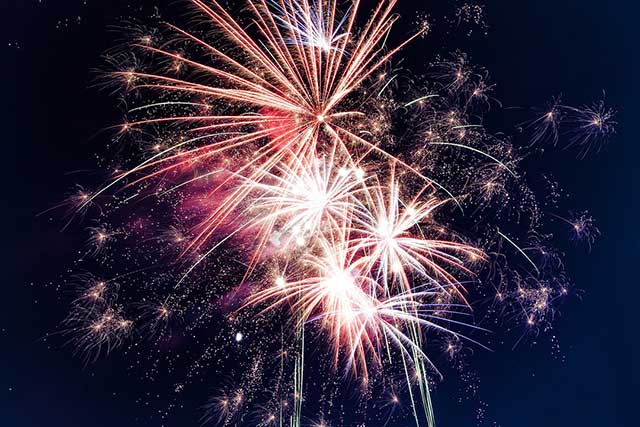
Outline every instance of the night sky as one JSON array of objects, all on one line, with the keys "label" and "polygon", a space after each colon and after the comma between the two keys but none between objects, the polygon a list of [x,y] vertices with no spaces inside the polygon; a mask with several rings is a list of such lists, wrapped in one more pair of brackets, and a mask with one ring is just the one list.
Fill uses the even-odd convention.
[{"label": "night sky", "polygon": [[[486,412],[480,425],[512,427],[545,426],[634,426],[638,392],[637,314],[640,235],[638,228],[638,113],[637,66],[638,6],[630,0],[538,0],[532,1],[484,0],[488,35],[477,25],[470,37],[460,34],[445,42],[442,38],[419,40],[402,53],[408,67],[418,71],[437,53],[459,49],[469,52],[474,62],[487,67],[497,85],[496,96],[507,109],[492,111],[491,124],[514,134],[523,110],[542,105],[559,93],[575,104],[587,104],[606,93],[606,102],[617,110],[618,132],[600,153],[577,161],[575,152],[555,150],[545,154],[541,163],[569,192],[573,206],[591,211],[603,235],[588,254],[584,247],[567,246],[566,268],[580,293],[562,306],[553,331],[561,346],[559,355],[544,334],[512,349],[508,344],[491,351],[476,350],[470,364],[480,379],[478,396],[466,401],[462,383],[451,373],[435,391],[434,402],[438,425],[448,427],[475,427],[479,411]],[[183,406],[161,421],[166,391],[138,381],[118,352],[87,367],[59,335],[51,335],[65,316],[70,295],[59,287],[85,238],[72,229],[62,232],[63,214],[37,215],[60,202],[76,182],[91,178],[95,165],[95,149],[109,138],[99,131],[122,119],[114,98],[94,87],[95,69],[104,66],[101,56],[120,36],[109,28],[131,18],[148,19],[156,4],[165,20],[181,12],[181,1],[147,0],[2,0],[0,7],[4,20],[0,33],[3,90],[2,141],[5,165],[2,169],[2,302],[0,314],[0,426],[197,426],[201,407],[219,379],[212,377],[182,401]],[[447,1],[400,0],[400,13],[408,26],[419,11],[432,12],[448,6]],[[391,423],[388,427],[405,427],[405,423]]]}]

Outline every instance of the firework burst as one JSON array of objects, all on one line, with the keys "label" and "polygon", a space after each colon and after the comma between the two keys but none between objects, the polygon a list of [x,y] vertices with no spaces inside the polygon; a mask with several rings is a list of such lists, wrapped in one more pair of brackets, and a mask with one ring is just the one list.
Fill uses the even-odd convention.
[{"label": "firework burst", "polygon": [[[271,392],[255,417],[257,425],[301,426],[304,396],[315,393],[305,381],[306,348],[320,341],[331,345],[316,349],[320,362],[363,386],[363,399],[382,388],[393,413],[402,400],[407,402],[416,425],[434,424],[430,393],[431,379],[440,373],[425,350],[433,338],[445,337],[444,353],[453,359],[465,345],[484,346],[462,332],[474,329],[474,302],[496,290],[496,300],[508,307],[520,307],[518,320],[528,325],[550,319],[555,301],[566,294],[565,284],[546,278],[561,262],[540,262],[533,246],[522,247],[510,231],[525,223],[525,236],[541,225],[538,204],[517,169],[524,155],[507,140],[489,135],[473,118],[496,103],[486,69],[471,66],[467,56],[460,53],[432,65],[433,80],[420,87],[403,87],[401,74],[389,64],[408,42],[425,34],[430,23],[393,48],[386,41],[397,16],[393,12],[396,0],[380,1],[363,21],[360,2],[260,0],[246,2],[245,15],[235,17],[217,1],[191,0],[203,22],[188,30],[168,24],[170,38],[164,42],[160,33],[134,30],[133,60],[109,76],[142,103],[130,109],[115,139],[131,138],[142,143],[140,158],[127,168],[117,167],[107,184],[92,193],[81,191],[72,200],[82,214],[101,201],[99,216],[119,215],[124,225],[111,229],[104,225],[90,228],[89,255],[97,257],[123,241],[134,241],[134,246],[155,248],[156,257],[145,249],[143,259],[160,265],[162,273],[119,301],[126,288],[94,279],[81,289],[66,323],[72,340],[90,361],[130,341],[134,329],[163,346],[177,345],[171,332],[178,329],[193,336],[221,317],[233,328],[235,339],[208,343],[187,376],[193,377],[229,346],[260,337],[240,381],[207,404],[205,420],[228,425],[245,423],[245,413],[261,384]],[[612,112],[602,105],[578,110],[554,103],[551,110],[528,124],[537,131],[532,143],[557,142],[559,123],[565,113],[575,118],[577,133],[569,142],[585,149],[601,136],[613,133]],[[593,222],[584,217],[571,223],[581,239],[593,243]],[[406,143],[394,135],[397,120],[411,129]],[[509,233],[502,232],[489,218],[511,218]],[[150,215],[130,216],[131,206],[150,207]],[[521,275],[505,261],[507,252],[515,257]],[[218,41],[211,42],[210,28],[199,32],[198,27],[213,27]],[[486,288],[477,285],[488,270]],[[147,272],[135,270],[121,280]],[[482,9],[473,9],[474,16],[483,16]],[[138,257],[124,253],[127,262]],[[276,355],[271,361],[262,352]]]}]

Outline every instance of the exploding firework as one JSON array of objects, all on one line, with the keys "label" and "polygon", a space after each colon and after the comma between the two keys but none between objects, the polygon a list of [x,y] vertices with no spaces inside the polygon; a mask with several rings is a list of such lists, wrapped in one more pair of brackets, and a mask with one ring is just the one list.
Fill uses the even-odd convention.
[{"label": "exploding firework", "polygon": [[[568,293],[560,262],[546,260],[548,251],[535,191],[527,185],[518,166],[527,153],[504,137],[490,135],[474,117],[493,104],[488,74],[460,53],[432,63],[430,78],[422,85],[410,82],[392,64],[402,47],[431,28],[430,21],[397,46],[389,47],[387,38],[397,18],[394,0],[380,1],[366,18],[359,1],[251,0],[238,18],[216,1],[191,0],[200,19],[191,29],[168,25],[168,37],[136,27],[133,44],[109,58],[120,68],[108,76],[139,104],[129,110],[114,139],[136,141],[141,149],[128,154],[106,184],[90,194],[83,190],[72,197],[78,212],[97,212],[101,225],[89,228],[89,256],[100,257],[105,267],[132,263],[136,266],[115,281],[85,280],[64,329],[89,362],[141,336],[163,348],[180,346],[178,337],[201,335],[202,353],[188,370],[185,382],[197,376],[230,347],[254,339],[240,379],[205,405],[204,421],[230,425],[300,426],[303,412],[316,411],[319,421],[335,416],[330,401],[344,392],[336,381],[307,381],[315,369],[328,369],[348,384],[360,383],[363,401],[377,393],[391,400],[382,406],[387,414],[403,413],[393,408],[406,401],[416,425],[435,424],[429,390],[440,373],[426,346],[432,342],[445,342],[444,351],[451,359],[465,346],[485,346],[470,334],[484,329],[474,326],[475,300],[492,299],[508,317],[528,331],[552,318],[555,303]],[[570,142],[584,152],[597,141],[613,132],[612,112],[602,105],[577,110],[554,102],[548,113],[528,123],[536,132],[532,143],[557,142],[560,119],[571,115],[575,126]],[[579,238],[593,244],[593,221],[583,216],[570,223]],[[459,11],[457,25],[483,19],[482,8],[467,6]],[[233,330],[232,338],[200,334],[222,321]],[[320,394],[319,405],[311,405],[304,398]],[[128,244],[129,249],[108,257],[104,254]],[[319,360],[308,361],[309,345]],[[105,217],[123,225],[108,228]]]},{"label": "exploding firework", "polygon": [[532,144],[541,144],[549,142],[554,145],[558,143],[562,127],[566,126],[564,133],[570,138],[564,148],[576,148],[578,152],[578,157],[583,158],[591,152],[599,152],[614,133],[616,124],[614,110],[606,106],[604,100],[599,101],[590,106],[584,106],[580,108],[563,105],[560,98],[556,98],[549,105],[546,111],[540,116],[526,123],[525,126],[533,130]]}]

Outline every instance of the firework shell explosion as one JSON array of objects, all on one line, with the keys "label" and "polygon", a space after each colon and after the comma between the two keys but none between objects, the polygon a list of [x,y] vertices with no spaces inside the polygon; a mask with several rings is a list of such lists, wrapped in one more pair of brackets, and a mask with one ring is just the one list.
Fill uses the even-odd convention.
[{"label": "firework shell explosion", "polygon": [[[419,426],[436,424],[430,393],[441,377],[441,366],[430,358],[439,352],[454,361],[469,349],[485,350],[489,330],[505,325],[522,339],[548,330],[558,304],[570,293],[559,251],[554,250],[546,224],[554,221],[590,247],[599,232],[587,212],[562,216],[547,211],[559,194],[554,182],[543,197],[530,188],[523,165],[541,146],[554,147],[565,133],[580,158],[599,148],[614,131],[613,112],[602,103],[575,109],[555,100],[546,111],[522,126],[533,133],[529,144],[517,147],[507,136],[490,134],[482,125],[482,113],[494,104],[488,73],[459,52],[432,60],[425,78],[416,78],[397,66],[402,48],[431,29],[426,17],[405,41],[391,47],[388,38],[397,17],[394,0],[380,1],[369,11],[357,1],[264,0],[247,2],[238,15],[215,1],[192,0],[190,27],[164,25],[161,31],[135,26],[127,32],[134,41],[106,55],[113,68],[104,84],[120,94],[128,107],[124,124],[116,126],[111,159],[102,163],[110,178],[93,192],[79,189],[70,196],[74,218],[85,217],[88,247],[78,264],[93,266],[100,274],[79,273],[72,279],[78,291],[61,331],[87,363],[120,348],[150,364],[148,378],[174,374],[176,395],[212,370],[232,376],[203,406],[203,423],[257,426],[343,425],[353,419],[336,403],[357,395],[359,421],[400,417]],[[244,342],[247,348],[239,356],[228,350]]]}]

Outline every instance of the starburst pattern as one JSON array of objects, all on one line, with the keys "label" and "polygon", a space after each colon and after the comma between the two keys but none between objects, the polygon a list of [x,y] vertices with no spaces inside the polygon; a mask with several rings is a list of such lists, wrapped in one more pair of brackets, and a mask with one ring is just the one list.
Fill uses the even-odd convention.
[{"label": "starburst pattern", "polygon": [[[179,346],[174,336],[202,339],[202,352],[186,375],[192,379],[230,346],[254,339],[257,344],[249,353],[242,378],[205,405],[205,423],[300,426],[305,396],[311,392],[305,369],[325,365],[362,385],[364,399],[380,388],[391,401],[382,406],[390,417],[405,400],[417,425],[434,425],[430,391],[439,372],[426,347],[439,339],[449,360],[459,357],[464,346],[485,347],[471,333],[485,330],[475,325],[475,301],[490,298],[528,331],[553,317],[555,303],[568,293],[560,262],[546,260],[547,242],[539,231],[542,216],[534,190],[525,181],[519,167],[526,153],[504,137],[490,135],[476,119],[495,104],[488,73],[461,53],[433,62],[425,85],[407,84],[392,64],[400,49],[432,28],[425,18],[415,33],[392,48],[387,41],[397,17],[393,12],[396,0],[379,1],[366,19],[360,1],[248,0],[244,13],[237,17],[216,1],[191,0],[202,21],[184,29],[168,24],[169,38],[137,27],[126,51],[135,53],[127,63],[119,53],[110,59],[120,70],[109,74],[137,103],[116,130],[115,141],[133,140],[139,143],[138,155],[111,169],[109,181],[93,193],[81,191],[71,196],[77,212],[98,211],[124,225],[89,227],[89,254],[106,266],[128,261],[136,267],[117,279],[144,282],[137,289],[85,278],[64,329],[89,361],[126,344],[136,332],[163,347]],[[554,102],[551,111],[527,124],[537,132],[528,146],[559,139],[558,125],[564,113],[574,116],[576,133],[569,142],[585,151],[594,141],[613,132],[612,112],[602,105],[574,110]],[[484,10],[467,5],[459,11],[457,24],[484,21]],[[572,223],[580,239],[593,243],[594,224],[584,216]],[[200,333],[222,318],[232,329],[231,340]],[[245,409],[258,398],[260,386],[272,393],[253,420]],[[141,252],[123,252],[117,262],[112,249],[130,241]],[[308,346],[326,342],[314,350],[320,360],[314,365],[306,360]],[[320,407],[317,425],[325,425],[330,409]],[[147,214],[131,214],[133,205],[147,209]]]}]

